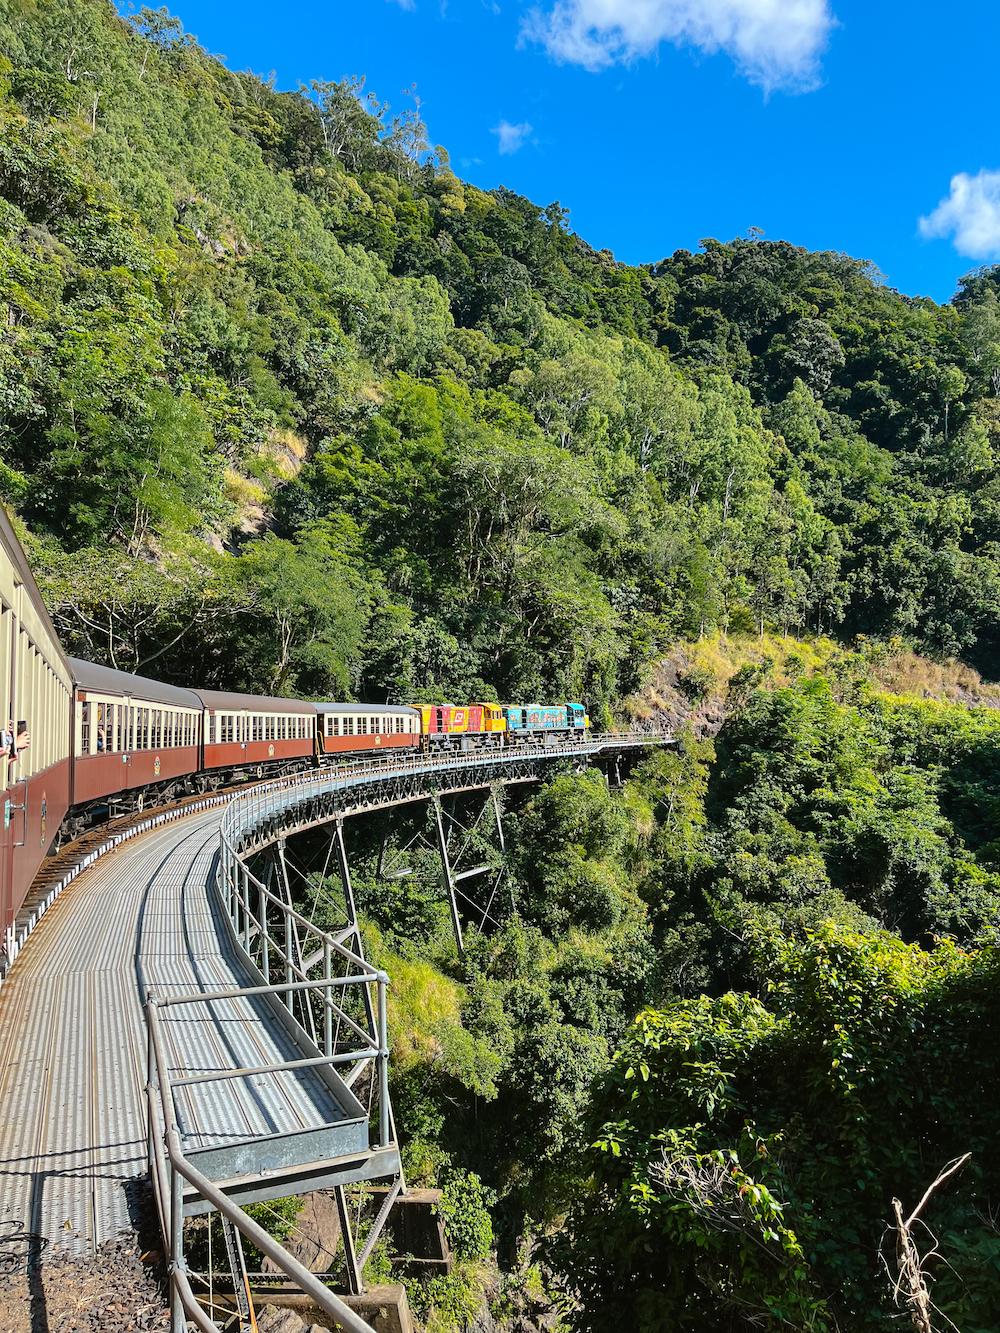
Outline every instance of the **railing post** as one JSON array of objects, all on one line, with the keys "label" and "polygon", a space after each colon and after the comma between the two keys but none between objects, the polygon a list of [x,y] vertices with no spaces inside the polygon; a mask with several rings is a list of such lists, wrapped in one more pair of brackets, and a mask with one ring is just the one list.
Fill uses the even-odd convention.
[{"label": "railing post", "polygon": [[[330,1057],[333,1053],[332,1024],[332,1011],[333,1005],[331,987],[325,986],[323,990],[324,1020],[324,1054]],[[323,976],[325,981],[329,982],[332,976],[331,965],[331,950],[329,936],[324,933],[323,942]]]},{"label": "railing post", "polygon": [[386,1147],[390,1141],[388,1084],[388,1043],[386,989],[386,975],[381,973],[377,982],[378,998],[378,1022],[380,1053],[378,1061],[379,1071],[379,1147]]},{"label": "railing post", "polygon": [[251,920],[249,874],[246,866],[242,860],[238,860],[238,873],[242,886],[243,920],[244,927],[243,934],[245,950],[249,957],[251,949]]},{"label": "railing post", "polygon": [[264,888],[261,883],[258,894],[260,923],[262,944],[262,970],[265,980],[265,984],[270,984],[269,945],[269,936],[267,928],[267,900]]},{"label": "railing post", "polygon": [[[292,959],[292,917],[286,908],[283,913],[285,926],[284,939],[285,983],[290,986],[293,982]],[[289,989],[285,994],[285,1002],[289,1012],[293,1012],[293,992]]]},{"label": "railing post", "polygon": [[[171,1194],[170,1229],[171,1275],[183,1268],[183,1178],[171,1161],[170,1166]],[[177,1282],[171,1280],[171,1333],[186,1333],[187,1325],[186,1317]]]}]

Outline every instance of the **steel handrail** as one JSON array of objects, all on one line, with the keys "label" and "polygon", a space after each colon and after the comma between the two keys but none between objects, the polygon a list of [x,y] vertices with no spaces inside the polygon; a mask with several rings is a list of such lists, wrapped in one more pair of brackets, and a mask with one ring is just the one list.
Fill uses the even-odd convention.
[{"label": "steel handrail", "polygon": [[381,972],[371,976],[345,976],[327,979],[323,978],[292,983],[278,983],[261,986],[192,992],[176,996],[158,997],[158,1003],[161,1008],[175,1005],[190,1004],[221,999],[230,999],[269,994],[279,994],[288,991],[302,991],[307,989],[339,987],[354,984],[363,984],[380,979],[388,981],[388,974]]},{"label": "steel handrail", "polygon": [[[486,762],[500,766],[522,759],[543,757],[556,758],[595,753],[615,744],[653,744],[665,738],[660,736],[637,732],[622,733],[602,733],[600,737],[556,746],[532,745],[516,745],[497,752],[473,751],[435,755],[404,755],[388,752],[382,755],[353,760],[349,765],[325,766],[321,774],[314,773],[291,775],[256,785],[250,792],[239,793],[227,808],[224,825],[236,806],[257,800],[260,795],[323,786],[328,790],[356,785],[358,780],[373,773],[388,773],[394,769],[403,772],[426,773],[452,768],[463,768]],[[326,785],[331,776],[334,784]]]},{"label": "steel handrail", "polygon": [[[223,1192],[188,1161],[184,1153],[169,1091],[170,1084],[158,1015],[159,1001],[151,994],[146,1005],[151,1059],[147,1094],[150,1110],[150,1143],[162,1225],[171,1245],[170,1279],[181,1302],[203,1333],[218,1333],[217,1325],[205,1314],[193,1295],[182,1254],[183,1196],[180,1178],[186,1179],[203,1198],[226,1217],[293,1282],[348,1333],[371,1333],[371,1326],[333,1293]],[[179,1328],[176,1308],[173,1326]]]}]

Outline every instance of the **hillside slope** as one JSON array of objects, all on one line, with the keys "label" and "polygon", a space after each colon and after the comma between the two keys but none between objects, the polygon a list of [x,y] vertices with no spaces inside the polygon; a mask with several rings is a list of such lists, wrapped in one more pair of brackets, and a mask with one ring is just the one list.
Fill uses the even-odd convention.
[{"label": "hillside slope", "polygon": [[719,630],[901,635],[919,649],[962,656],[988,671],[997,647],[1000,329],[994,271],[970,277],[953,307],[894,293],[865,262],[755,239],[717,242],[636,269],[573,234],[560,204],[541,207],[500,187],[487,193],[456,178],[413,110],[394,116],[351,80],[287,93],[211,58],[161,10],[122,19],[106,0],[6,0],[0,5],[2,264],[0,494],[27,522],[47,595],[69,647],[90,657],[212,684],[381,697],[540,694],[583,697],[597,719],[643,680],[648,663],[677,638]]}]

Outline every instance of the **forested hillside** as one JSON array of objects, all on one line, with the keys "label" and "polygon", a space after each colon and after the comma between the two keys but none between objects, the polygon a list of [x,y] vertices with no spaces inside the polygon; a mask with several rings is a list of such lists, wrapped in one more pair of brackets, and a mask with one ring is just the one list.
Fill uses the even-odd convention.
[{"label": "forested hillside", "polygon": [[[1000,895],[1000,713],[940,684],[913,654],[958,658],[995,678],[1000,632],[1000,268],[970,275],[950,306],[893,292],[867,262],[750,236],[631,268],[573,233],[566,208],[463,183],[428,139],[418,103],[390,109],[356,78],[288,90],[212,58],[163,10],[122,16],[105,0],[0,0],[0,497],[15,514],[65,645],[80,656],[182,683],[366,700],[583,698],[596,724],[656,709],[654,666],[682,644],[702,646],[674,683],[693,708],[715,701],[715,740],[684,736],[612,792],[597,774],[564,774],[511,809],[507,896],[459,963],[430,863],[391,883],[358,872],[371,955],[391,972],[394,1095],[411,1183],[443,1183],[461,1265],[410,1296],[430,1330],[463,1328],[488,1299],[499,1329],[526,1329],[559,1287],[543,1326],[594,1330],[880,1330],[898,1315],[878,1248],[896,1196],[911,1208],[950,1156],[974,1157],[927,1217],[945,1248],[934,1296],[964,1333],[986,1333],[1000,1322],[996,926]],[[378,830],[360,829],[352,855],[374,861]],[[322,912],[331,887],[310,871],[311,907]],[[715,671],[736,642],[741,664]]]},{"label": "forested hillside", "polygon": [[62,632],[81,653],[174,677],[318,694],[584,695],[596,717],[639,680],[646,662],[676,636],[758,626],[891,636],[991,667],[997,641],[1000,329],[994,274],[969,278],[953,307],[898,295],[864,262],[750,237],[630,268],[572,233],[565,208],[463,184],[427,140],[418,105],[393,112],[352,79],[288,92],[212,59],[161,10],[121,19],[104,0],[5,0],[0,16],[4,66],[2,496],[27,522]]}]

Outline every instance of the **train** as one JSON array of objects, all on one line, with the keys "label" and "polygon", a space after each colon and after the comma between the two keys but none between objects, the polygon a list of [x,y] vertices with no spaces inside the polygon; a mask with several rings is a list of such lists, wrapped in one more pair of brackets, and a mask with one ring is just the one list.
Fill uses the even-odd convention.
[{"label": "train", "polygon": [[[0,842],[0,967],[19,910],[44,857],[97,822],[238,782],[278,776],[363,755],[402,751],[442,754],[534,745],[560,745],[587,735],[591,722],[582,703],[504,705],[495,702],[386,704],[306,701],[176,686],[65,655],[9,519],[0,506],[0,709],[9,750],[0,754],[5,765],[3,838]],[[17,751],[17,737],[30,735],[30,745]]]}]

